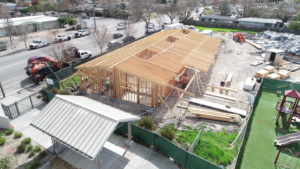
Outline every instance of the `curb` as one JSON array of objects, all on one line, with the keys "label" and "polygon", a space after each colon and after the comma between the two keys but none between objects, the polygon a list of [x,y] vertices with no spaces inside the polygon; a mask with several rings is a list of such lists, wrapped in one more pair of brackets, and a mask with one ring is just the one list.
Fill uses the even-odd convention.
[{"label": "curb", "polygon": [[[17,53],[24,51],[27,51],[27,49],[20,49],[18,50],[12,51],[4,54],[3,52],[3,54],[5,55],[1,56],[0,57],[5,57],[5,56]],[[0,52],[0,56],[2,53],[2,52]]]}]

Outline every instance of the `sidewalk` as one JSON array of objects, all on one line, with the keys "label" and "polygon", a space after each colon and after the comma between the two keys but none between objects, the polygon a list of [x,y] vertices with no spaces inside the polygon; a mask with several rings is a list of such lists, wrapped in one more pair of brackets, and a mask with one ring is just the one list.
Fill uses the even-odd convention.
[{"label": "sidewalk", "polygon": [[[125,147],[126,138],[120,136],[113,133],[108,140],[104,145],[102,150],[100,153],[100,164],[102,169],[111,169],[109,168],[118,169],[139,169],[143,168],[152,169],[179,169],[172,161],[158,153],[153,150],[138,144],[134,142],[131,148]],[[25,136],[31,137],[33,141],[34,141],[50,151],[53,152],[53,148],[52,144],[51,137],[43,133],[34,127],[30,126],[30,122],[35,118],[46,105],[46,103],[41,105],[21,116],[11,121],[16,131],[20,131]],[[95,169],[96,167],[95,162],[90,160],[68,148],[60,144],[58,150],[64,150],[57,155],[70,164],[74,166],[79,169]]]}]

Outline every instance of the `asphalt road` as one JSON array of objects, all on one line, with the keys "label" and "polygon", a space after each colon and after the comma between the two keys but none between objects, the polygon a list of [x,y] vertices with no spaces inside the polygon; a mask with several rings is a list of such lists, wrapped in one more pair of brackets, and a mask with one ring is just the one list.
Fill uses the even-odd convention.
[{"label": "asphalt road", "polygon": [[[38,85],[34,84],[31,80],[26,74],[24,68],[28,65],[26,65],[28,58],[35,56],[48,56],[39,49],[36,50],[31,50],[25,51],[10,55],[2,57],[0,57],[0,80],[3,86],[5,92],[7,96],[8,95],[15,92],[19,92],[23,90],[29,90],[33,92],[41,89],[43,85]],[[72,38],[69,42],[73,44],[81,50],[86,50],[91,51],[93,56],[100,54],[100,48],[95,45],[91,43],[88,37],[83,37],[81,38]],[[111,33],[120,32],[116,30],[117,26],[117,23],[121,22],[122,20],[107,18],[96,18],[96,25],[102,25],[100,24],[106,25]],[[136,23],[137,32],[135,36],[137,38],[144,36],[145,32],[145,23],[143,22]],[[93,26],[94,22],[93,18],[86,19],[88,27]],[[165,18],[166,22],[170,22],[168,18]],[[150,21],[156,24],[155,19]],[[116,40],[122,40],[122,37]],[[155,26],[158,27],[158,25]]]}]

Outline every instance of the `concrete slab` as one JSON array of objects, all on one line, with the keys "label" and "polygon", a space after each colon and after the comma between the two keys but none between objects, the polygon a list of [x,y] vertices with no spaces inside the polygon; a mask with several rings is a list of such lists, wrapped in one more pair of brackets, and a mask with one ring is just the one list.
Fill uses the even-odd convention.
[{"label": "concrete slab", "polygon": [[105,165],[108,161],[108,160],[112,158],[112,156],[104,152],[101,152],[100,157],[100,163],[101,165]]},{"label": "concrete slab", "polygon": [[74,166],[77,168],[81,168],[81,169],[85,168],[92,162],[94,162],[85,157],[84,157],[79,160],[80,161],[75,162]]},{"label": "concrete slab", "polygon": [[138,169],[138,168],[142,168],[140,167],[139,167],[145,160],[142,158],[138,156],[135,157],[131,160],[130,161],[128,164]]},{"label": "concrete slab", "polygon": [[66,161],[70,164],[74,166],[75,166],[75,162],[76,164],[80,159],[85,158],[83,156],[77,153],[73,153],[72,155],[68,157],[65,161]]},{"label": "concrete slab", "polygon": [[110,168],[117,169],[124,169],[127,164],[124,162],[120,160],[118,160],[118,161],[114,163],[114,165]]},{"label": "concrete slab", "polygon": [[155,165],[150,162],[146,160],[144,160],[140,165],[138,168],[142,168],[153,169],[159,169],[159,168],[155,166]]},{"label": "concrete slab", "polygon": [[76,153],[72,150],[67,148],[68,149],[66,149],[58,155],[58,156],[64,160],[65,160],[69,157],[74,153]]}]

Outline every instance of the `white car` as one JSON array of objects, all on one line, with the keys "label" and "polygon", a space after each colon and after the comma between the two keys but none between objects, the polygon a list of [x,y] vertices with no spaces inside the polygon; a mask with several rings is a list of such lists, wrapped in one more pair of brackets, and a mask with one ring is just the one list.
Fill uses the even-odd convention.
[{"label": "white car", "polygon": [[[148,28],[148,34],[156,32],[156,29],[154,28]],[[146,35],[147,33],[147,28],[145,31]]]},{"label": "white car", "polygon": [[56,42],[64,41],[71,40],[71,36],[67,35],[58,35],[55,39]]},{"label": "white car", "polygon": [[121,25],[123,26],[117,26],[117,30],[120,30],[125,29],[125,25]]},{"label": "white car", "polygon": [[29,48],[32,49],[38,49],[38,48],[50,45],[50,42],[48,41],[38,40],[34,40],[32,44],[29,45]]},{"label": "white car", "polygon": [[79,31],[75,33],[75,37],[80,37],[85,36],[90,34],[91,33],[86,30],[79,30]]},{"label": "white car", "polygon": [[257,61],[253,63],[250,64],[253,66],[257,66],[264,63],[262,62],[264,61]]},{"label": "white car", "polygon": [[80,58],[81,60],[88,59],[91,57],[92,57],[92,55],[90,51],[86,51],[80,50],[79,51]]}]

